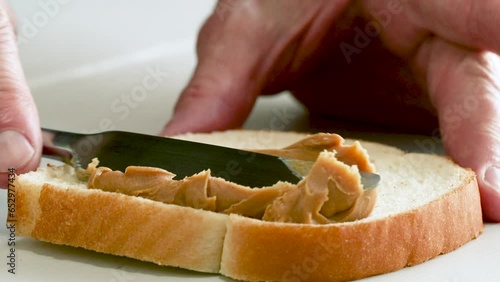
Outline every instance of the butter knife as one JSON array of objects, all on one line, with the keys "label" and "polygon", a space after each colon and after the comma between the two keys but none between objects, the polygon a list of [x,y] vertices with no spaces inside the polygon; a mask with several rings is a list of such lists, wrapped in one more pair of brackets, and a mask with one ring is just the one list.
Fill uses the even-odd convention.
[{"label": "butter knife", "polygon": [[[120,131],[111,131],[92,134],[86,134],[74,133],[42,128],[43,144],[43,155],[51,157],[55,157],[78,168],[86,168],[93,158],[98,157],[100,166],[123,171],[128,166],[149,166],[163,168],[177,175],[174,179],[180,179],[210,169],[213,175],[243,185],[254,187],[270,186],[279,181],[287,181],[293,183],[299,182],[303,176],[286,163],[286,159],[274,156],[259,153],[213,145],[164,137]],[[362,172],[362,184],[366,190],[375,187],[380,180],[380,176],[372,173]]]}]

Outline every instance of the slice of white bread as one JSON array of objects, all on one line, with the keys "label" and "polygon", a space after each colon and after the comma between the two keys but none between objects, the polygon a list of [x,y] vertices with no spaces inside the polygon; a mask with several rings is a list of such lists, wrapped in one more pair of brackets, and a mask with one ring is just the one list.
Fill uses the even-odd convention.
[{"label": "slice of white bread", "polygon": [[[205,272],[216,272],[240,280],[263,281],[336,281],[351,280],[392,271],[422,262],[455,249],[478,236],[483,229],[479,195],[475,174],[470,170],[459,167],[447,158],[423,154],[406,154],[398,149],[379,144],[361,141],[362,146],[366,148],[382,179],[378,189],[378,199],[374,210],[368,218],[353,222],[324,225],[291,224],[267,222],[235,215],[218,214],[213,212],[160,203],[141,198],[86,188],[68,168],[43,168],[38,171],[18,176],[16,182],[17,219],[19,235],[30,236],[43,241],[74,246],[111,254],[126,256],[163,265],[175,266]],[[263,131],[228,131],[219,133],[183,135],[179,138],[233,147],[255,149],[284,147],[306,136],[304,134]]]}]

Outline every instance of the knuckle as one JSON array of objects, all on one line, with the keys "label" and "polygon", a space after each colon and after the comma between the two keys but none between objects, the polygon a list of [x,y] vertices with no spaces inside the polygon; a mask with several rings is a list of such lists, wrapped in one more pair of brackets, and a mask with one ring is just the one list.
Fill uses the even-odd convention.
[{"label": "knuckle", "polygon": [[495,84],[498,84],[500,77],[500,58],[498,55],[491,52],[476,52],[478,53],[468,56],[464,57],[460,63],[460,68],[462,68],[465,73],[471,77],[482,79],[488,82],[495,82]]},{"label": "knuckle", "polygon": [[3,33],[5,29],[12,30],[12,28],[11,23],[7,12],[0,4],[0,32]]},{"label": "knuckle", "polygon": [[0,105],[0,128],[5,127],[5,125],[16,123],[18,119],[18,117],[26,113],[29,113],[34,107],[34,103],[30,96],[26,95],[16,95],[16,92],[7,89],[7,91],[0,86],[0,98],[2,102]]}]

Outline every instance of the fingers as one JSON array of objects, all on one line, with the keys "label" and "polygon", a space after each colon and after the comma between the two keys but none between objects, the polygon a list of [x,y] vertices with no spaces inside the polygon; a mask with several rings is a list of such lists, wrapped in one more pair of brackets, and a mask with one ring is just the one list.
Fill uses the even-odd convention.
[{"label": "fingers", "polygon": [[16,29],[16,19],[14,13],[9,5],[8,6],[7,0],[0,0],[0,8],[3,8],[7,14],[11,23],[12,26],[15,31]]},{"label": "fingers", "polygon": [[41,136],[39,123],[36,108],[25,79],[18,56],[17,47],[12,27],[6,12],[0,8],[0,119],[0,187],[6,187],[7,179],[7,172],[9,168],[15,168],[17,174],[25,172],[29,170],[35,169],[38,165],[41,153]]},{"label": "fingers", "polygon": [[484,215],[491,220],[500,222],[500,57],[493,53],[474,51],[468,50],[440,39],[431,39],[422,45],[421,49],[416,58],[417,64],[426,74],[427,85],[432,99],[439,112],[440,125],[446,150],[453,159],[462,166],[471,168],[476,172],[481,194],[481,198]]},{"label": "fingers", "polygon": [[257,66],[262,58],[262,53],[267,51],[266,38],[262,38],[262,46],[258,46],[259,42],[258,33],[250,27],[255,23],[251,21],[233,21],[234,12],[226,13],[226,18],[220,18],[216,12],[208,19],[200,32],[198,40],[198,64],[191,80],[183,91],[175,107],[173,117],[164,129],[163,134],[170,135],[186,132],[219,130],[241,126],[250,113],[259,91],[256,79]]},{"label": "fingers", "polygon": [[261,92],[275,93],[283,90],[304,66],[315,54],[316,50],[330,29],[332,21],[346,8],[347,0],[328,1],[235,1],[229,11],[223,12],[220,8],[228,3],[221,1],[215,12],[203,26],[198,39],[198,65],[191,80],[183,92],[174,110],[174,115],[162,133],[168,135],[191,131],[208,131],[219,130],[241,126],[249,115],[257,97]]},{"label": "fingers", "polygon": [[410,21],[421,27],[429,30],[439,36],[451,41],[478,49],[491,51],[500,53],[500,34],[498,31],[498,16],[500,13],[500,2],[496,0],[465,0],[458,2],[454,0],[426,1],[414,0],[400,0],[404,3],[405,15],[410,16]]}]

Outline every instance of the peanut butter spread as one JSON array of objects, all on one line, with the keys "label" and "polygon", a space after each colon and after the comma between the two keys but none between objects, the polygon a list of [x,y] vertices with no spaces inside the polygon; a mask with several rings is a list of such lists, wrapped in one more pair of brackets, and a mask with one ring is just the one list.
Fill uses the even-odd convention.
[{"label": "peanut butter spread", "polygon": [[120,193],[147,198],[156,201],[229,214],[234,213],[267,221],[313,224],[324,224],[357,220],[368,216],[373,209],[376,199],[376,189],[364,190],[361,183],[359,170],[374,172],[374,166],[370,163],[367,153],[358,142],[348,145],[343,144],[345,140],[338,135],[321,133],[313,135],[282,149],[257,151],[282,157],[298,159],[292,166],[301,169],[305,176],[298,184],[279,182],[270,187],[252,188],[211,176],[211,171],[207,170],[181,180],[174,180],[175,174],[159,168],[132,166],[127,167],[124,173],[104,167],[97,167],[97,159],[86,168],[89,174],[88,188]]}]

